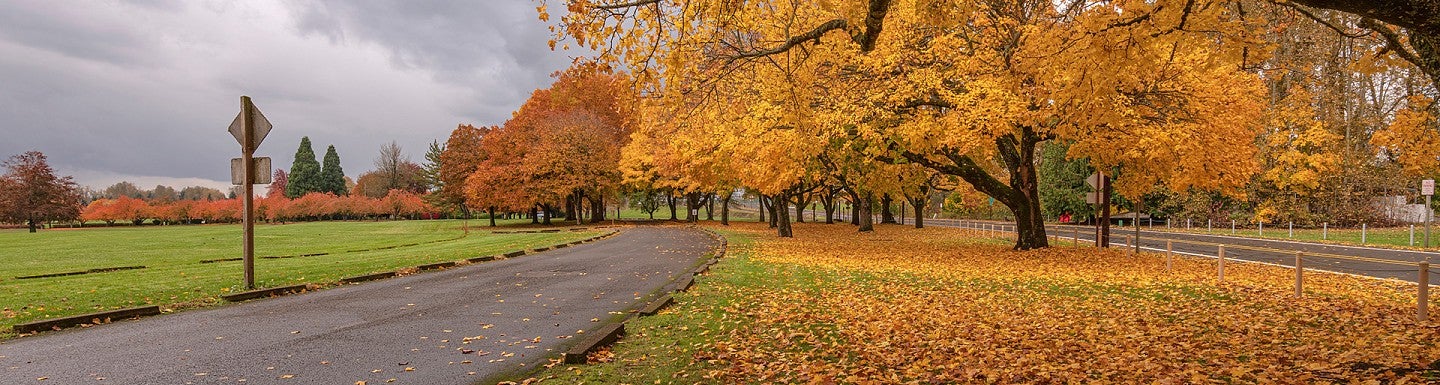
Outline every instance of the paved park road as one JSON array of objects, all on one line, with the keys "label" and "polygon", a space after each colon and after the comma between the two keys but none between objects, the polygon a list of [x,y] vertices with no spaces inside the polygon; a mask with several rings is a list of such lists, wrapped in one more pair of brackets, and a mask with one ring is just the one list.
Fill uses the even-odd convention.
[{"label": "paved park road", "polygon": [[[20,338],[0,343],[0,384],[355,384],[385,384],[393,378],[396,384],[468,384],[544,364],[586,336],[576,330],[592,331],[605,321],[643,304],[648,296],[698,264],[714,241],[698,229],[637,227],[601,241],[528,256],[278,298]],[[465,338],[484,337],[463,345]]]}]

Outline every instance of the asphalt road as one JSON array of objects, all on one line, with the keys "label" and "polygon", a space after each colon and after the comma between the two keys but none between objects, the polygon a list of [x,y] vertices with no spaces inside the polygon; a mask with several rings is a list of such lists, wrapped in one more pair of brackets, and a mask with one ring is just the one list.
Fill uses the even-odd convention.
[{"label": "asphalt road", "polygon": [[701,263],[713,240],[699,230],[670,227],[636,227],[602,241],[527,256],[277,298],[19,338],[0,343],[0,384],[355,384],[387,384],[466,384],[489,380],[541,366],[586,336],[578,331],[591,331],[639,306],[668,283]]},{"label": "asphalt road", "polygon": [[[1143,250],[1164,252],[1167,239],[1175,252],[1192,256],[1217,257],[1219,245],[1225,245],[1226,259],[1236,259],[1294,267],[1295,252],[1303,252],[1305,268],[1417,282],[1419,274],[1417,263],[1428,259],[1440,263],[1440,253],[1314,243],[1201,234],[1149,231],[1142,228],[1138,244]],[[1094,246],[1094,226],[1046,225],[1047,235],[1060,237],[1051,239],[1051,246],[1067,247],[1074,245],[1073,238],[1078,236],[1080,247]],[[965,221],[942,219],[925,219],[926,226],[962,227],[975,228],[986,226],[1000,226],[1003,231],[1013,231],[1014,226],[1010,223],[985,221]],[[1135,234],[1135,227],[1111,227],[1111,247],[1134,247],[1129,241]],[[1440,267],[1430,269],[1430,283],[1440,282]]]}]

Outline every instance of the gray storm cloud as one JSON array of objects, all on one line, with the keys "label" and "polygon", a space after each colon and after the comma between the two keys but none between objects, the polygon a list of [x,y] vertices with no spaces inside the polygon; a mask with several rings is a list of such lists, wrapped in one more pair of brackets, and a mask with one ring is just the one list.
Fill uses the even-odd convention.
[{"label": "gray storm cloud", "polygon": [[394,139],[418,162],[431,139],[444,140],[457,123],[501,124],[535,88],[547,86],[551,73],[567,67],[574,52],[552,52],[547,48],[548,31],[529,0],[495,1],[399,1],[91,2],[9,1],[0,5],[0,157],[37,149],[47,154],[53,165],[97,189],[123,178],[180,183],[229,179],[228,159],[238,155],[238,147],[224,130],[237,111],[239,95],[249,95],[276,126],[258,153],[274,158],[276,168],[288,168],[301,136],[310,136],[319,151],[331,143],[339,149],[345,170],[353,176],[368,169],[380,146]]}]

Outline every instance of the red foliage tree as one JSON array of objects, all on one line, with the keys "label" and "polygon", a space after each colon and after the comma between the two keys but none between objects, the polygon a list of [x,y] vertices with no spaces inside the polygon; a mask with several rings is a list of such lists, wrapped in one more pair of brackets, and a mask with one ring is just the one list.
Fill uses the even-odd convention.
[{"label": "red foliage tree", "polygon": [[36,150],[12,157],[3,164],[8,171],[0,177],[0,222],[27,223],[30,232],[35,232],[40,222],[51,220],[72,220],[80,217],[81,207],[81,198],[78,187],[71,177],[58,177],[48,164],[44,155]]}]

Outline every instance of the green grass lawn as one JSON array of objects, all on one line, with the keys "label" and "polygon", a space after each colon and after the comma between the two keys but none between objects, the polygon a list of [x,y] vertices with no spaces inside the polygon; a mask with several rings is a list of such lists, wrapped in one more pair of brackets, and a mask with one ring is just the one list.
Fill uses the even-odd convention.
[{"label": "green grass lawn", "polygon": [[[0,230],[0,320],[0,338],[12,337],[10,326],[31,321],[141,305],[158,305],[173,310],[218,304],[220,295],[242,290],[242,262],[236,261],[204,263],[200,261],[241,257],[241,226],[224,225],[161,226],[46,230],[33,234],[20,230]],[[491,234],[483,221],[470,220],[468,236],[462,220],[435,220],[427,221],[317,222],[256,226],[256,285],[261,288],[304,283],[330,284],[345,277],[544,246],[581,239],[600,232],[586,231],[531,234]],[[15,277],[138,265],[147,266],[143,269],[46,278],[20,279]],[[317,253],[327,255],[271,259],[262,256],[291,256]],[[526,221],[504,221],[509,225],[527,225]]]}]

